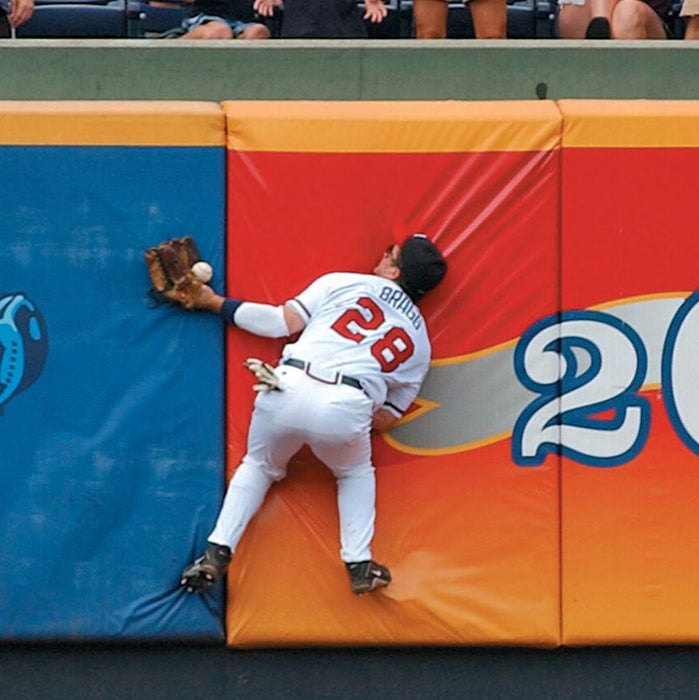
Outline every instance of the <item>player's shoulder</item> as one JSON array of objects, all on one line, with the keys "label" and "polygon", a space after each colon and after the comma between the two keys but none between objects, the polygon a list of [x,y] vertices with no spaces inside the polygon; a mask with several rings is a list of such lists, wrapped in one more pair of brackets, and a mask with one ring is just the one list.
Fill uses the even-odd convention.
[{"label": "player's shoulder", "polygon": [[341,289],[356,287],[371,287],[376,276],[362,273],[342,272],[332,272],[321,276],[318,280],[320,283],[332,288]]},{"label": "player's shoulder", "polygon": [[352,273],[337,273],[329,280],[329,284],[339,295],[352,294],[359,294],[368,296],[379,302],[389,300],[395,305],[398,297],[404,298],[407,305],[414,306],[407,295],[395,281],[374,274]]}]

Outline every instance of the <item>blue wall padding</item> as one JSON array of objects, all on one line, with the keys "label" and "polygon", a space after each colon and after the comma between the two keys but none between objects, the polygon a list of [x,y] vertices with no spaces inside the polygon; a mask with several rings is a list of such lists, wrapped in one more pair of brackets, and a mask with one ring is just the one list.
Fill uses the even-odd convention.
[{"label": "blue wall padding", "polygon": [[215,316],[166,306],[150,309],[149,280],[142,255],[147,247],[173,236],[193,235],[215,272],[214,282],[221,288],[224,268],[224,147],[32,147],[0,147],[0,177],[3,205],[0,258],[0,363],[14,352],[14,368],[6,361],[0,380],[0,637],[4,639],[77,639],[132,638],[223,639],[223,591],[220,583],[205,597],[188,595],[177,586],[180,570],[203,548],[222,498],[224,473],[223,402],[223,328]]}]

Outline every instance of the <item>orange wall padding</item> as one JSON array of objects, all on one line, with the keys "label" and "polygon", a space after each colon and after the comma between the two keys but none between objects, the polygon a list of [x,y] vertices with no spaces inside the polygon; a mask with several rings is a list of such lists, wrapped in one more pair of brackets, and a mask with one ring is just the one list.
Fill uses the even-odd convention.
[{"label": "orange wall padding", "polygon": [[[699,462],[695,435],[697,331],[693,322],[699,251],[695,206],[685,187],[699,168],[699,102],[563,101],[560,106],[564,121],[562,171],[562,310],[591,308],[624,320],[624,330],[637,333],[642,343],[631,351],[604,358],[627,368],[645,353],[648,367],[637,393],[647,403],[636,452],[616,465],[593,466],[565,457],[562,466],[562,641],[567,644],[687,643],[699,641],[699,570],[696,553],[699,549]],[[624,390],[623,381],[603,385],[606,393]],[[632,428],[629,413],[617,407],[617,418]]]},{"label": "orange wall padding", "polygon": [[[550,647],[559,644],[559,462],[555,454],[534,470],[513,464],[507,424],[500,413],[500,402],[521,402],[526,392],[516,385],[512,364],[513,342],[537,319],[558,311],[560,114],[551,102],[473,103],[228,103],[224,105],[228,127],[228,292],[231,296],[278,304],[293,296],[319,275],[332,270],[368,271],[388,244],[420,230],[430,235],[446,254],[450,267],[448,278],[422,305],[432,334],[435,367],[419,401],[421,412],[374,443],[378,496],[374,557],[390,566],[395,582],[383,591],[357,598],[351,594],[340,554],[334,483],[328,471],[304,451],[293,460],[287,479],[272,489],[237,551],[229,574],[228,643],[234,646],[382,644],[523,644]],[[232,328],[228,337],[228,459],[232,471],[243,453],[253,394],[251,377],[240,365],[250,354],[275,362],[282,344],[254,338]]]},{"label": "orange wall padding", "polygon": [[[178,148],[190,158],[194,147],[226,147],[226,292],[230,296],[280,305],[326,271],[370,271],[383,249],[417,231],[429,234],[450,262],[448,278],[421,304],[434,342],[431,370],[412,411],[388,433],[374,438],[378,501],[374,556],[390,567],[395,580],[388,588],[359,598],[352,596],[340,557],[334,482],[328,470],[304,450],[293,459],[287,480],[275,486],[244,537],[229,570],[225,635],[232,647],[303,645],[562,645],[699,643],[699,569],[695,563],[699,542],[699,373],[695,356],[699,343],[698,240],[688,184],[699,165],[699,102],[566,100],[559,102],[257,102],[201,103],[51,102],[0,102],[0,133],[6,146],[97,146]],[[226,335],[226,464],[229,477],[243,455],[254,394],[243,360],[253,355],[275,363],[283,344],[229,328]],[[211,600],[194,598],[186,604],[208,606]],[[210,513],[196,527],[208,533]]]},{"label": "orange wall padding", "polygon": [[105,145],[136,146],[223,146],[225,139],[225,122],[220,105],[208,102],[90,101],[54,101],[36,102],[0,101],[0,139],[4,145],[100,146]]}]

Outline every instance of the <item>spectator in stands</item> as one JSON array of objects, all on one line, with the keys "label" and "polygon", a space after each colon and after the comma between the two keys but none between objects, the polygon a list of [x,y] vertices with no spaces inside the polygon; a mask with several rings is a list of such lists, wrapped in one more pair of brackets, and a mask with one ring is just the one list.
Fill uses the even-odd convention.
[{"label": "spectator in stands", "polygon": [[0,0],[0,38],[9,38],[11,35],[11,27],[17,27],[27,21],[32,16],[34,8],[34,0]]},{"label": "spectator in stands", "polygon": [[687,40],[695,40],[699,39],[699,0],[684,0],[681,8],[680,15],[682,17],[688,18],[686,24],[684,38]]},{"label": "spectator in stands", "polygon": [[[476,39],[506,39],[507,9],[507,0],[464,0],[470,8]],[[447,26],[448,4],[447,0],[414,0],[413,5],[416,39],[442,39],[447,37]]]},{"label": "spectator in stands", "polygon": [[261,40],[270,38],[271,33],[265,24],[255,21],[251,0],[186,0],[191,6],[188,13],[180,28],[167,33],[168,37],[176,36],[185,39],[219,40],[234,39]]},{"label": "spectator in stands", "polygon": [[559,0],[558,34],[561,39],[665,39],[671,37],[664,22],[671,5],[671,0]]},{"label": "spectator in stands", "polygon": [[[382,0],[364,0],[365,11],[362,15],[356,0],[283,0],[283,18],[281,24],[281,38],[313,38],[317,39],[350,38],[367,38],[368,35],[364,21],[367,20],[373,23],[381,22],[387,16],[387,10]],[[253,7],[261,17],[270,17],[274,14],[275,0],[255,0]]]}]

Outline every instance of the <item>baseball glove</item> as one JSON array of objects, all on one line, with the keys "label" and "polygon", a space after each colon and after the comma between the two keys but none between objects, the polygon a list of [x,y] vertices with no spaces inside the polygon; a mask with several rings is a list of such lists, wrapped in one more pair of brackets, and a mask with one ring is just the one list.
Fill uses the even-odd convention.
[{"label": "baseball glove", "polygon": [[158,303],[167,300],[180,304],[187,309],[194,309],[194,302],[203,283],[192,272],[192,265],[201,259],[197,246],[193,238],[189,236],[174,238],[147,249],[145,256],[146,263],[152,282],[152,286],[149,295]]}]

